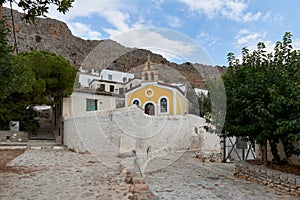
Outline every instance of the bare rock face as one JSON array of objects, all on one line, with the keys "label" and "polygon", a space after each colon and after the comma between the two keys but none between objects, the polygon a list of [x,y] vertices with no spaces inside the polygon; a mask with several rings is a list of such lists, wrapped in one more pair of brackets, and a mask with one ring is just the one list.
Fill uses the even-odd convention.
[{"label": "bare rock face", "polygon": [[[151,61],[160,65],[162,69],[165,81],[170,82],[181,82],[184,80],[191,84],[193,87],[202,88],[206,88],[205,82],[193,64],[189,63],[185,63],[180,65],[170,62],[158,54],[155,54],[148,50],[131,48],[127,48],[112,40],[86,40],[73,36],[66,24],[58,20],[47,18],[37,18],[34,24],[29,24],[22,20],[21,21],[22,13],[13,10],[14,20],[14,27],[15,38],[14,38],[11,13],[9,8],[3,8],[3,16],[6,17],[8,25],[12,31],[11,36],[8,38],[11,45],[14,45],[16,41],[18,52],[28,52],[34,50],[45,50],[62,56],[68,59],[72,65],[78,68],[81,66],[85,69],[92,69],[92,68],[100,70],[104,68],[107,68],[120,71],[135,71],[138,78],[139,76],[139,69],[134,69],[145,63],[150,55]],[[199,67],[202,69],[211,68],[211,66],[201,65],[197,64],[197,68]]]},{"label": "bare rock face", "polygon": [[[17,46],[19,52],[26,52],[34,50],[43,50],[52,52],[62,56],[70,60],[70,61],[75,67],[79,67],[86,56],[94,47],[98,45],[102,41],[88,40],[84,40],[80,38],[73,36],[66,24],[57,20],[46,18],[37,18],[34,24],[30,24],[25,22],[26,21],[21,20],[22,14],[16,11],[13,11],[15,31]],[[14,46],[14,40],[13,29],[12,25],[10,9],[3,8],[3,17],[6,17],[10,28],[12,31],[11,37],[9,39],[10,43]]]}]

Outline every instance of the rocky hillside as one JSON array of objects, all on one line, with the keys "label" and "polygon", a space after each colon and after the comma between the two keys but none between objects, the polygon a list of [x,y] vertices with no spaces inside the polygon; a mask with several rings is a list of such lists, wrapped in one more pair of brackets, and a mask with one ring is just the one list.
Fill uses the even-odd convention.
[{"label": "rocky hillside", "polygon": [[[97,68],[95,69],[108,68],[121,71],[134,71],[138,77],[139,75],[139,68],[136,66],[140,66],[146,62],[149,54],[152,62],[160,64],[162,73],[162,80],[169,82],[181,82],[186,80],[195,87],[200,88],[205,88],[205,82],[199,73],[191,63],[185,63],[180,65],[170,62],[164,58],[162,56],[143,49],[134,49],[125,47],[112,40],[86,40],[73,36],[66,24],[57,20],[46,18],[40,18],[36,19],[35,24],[28,24],[21,20],[22,14],[14,10],[15,31],[17,46],[19,52],[37,50],[44,50],[52,52],[67,58],[76,68],[82,67],[86,69]],[[10,9],[4,8],[4,17],[6,17],[9,25],[12,31],[12,29]],[[212,67],[196,64],[197,68],[203,69],[207,69]],[[12,45],[14,44],[13,31],[9,40]],[[224,71],[225,67],[217,67],[218,71]]]}]

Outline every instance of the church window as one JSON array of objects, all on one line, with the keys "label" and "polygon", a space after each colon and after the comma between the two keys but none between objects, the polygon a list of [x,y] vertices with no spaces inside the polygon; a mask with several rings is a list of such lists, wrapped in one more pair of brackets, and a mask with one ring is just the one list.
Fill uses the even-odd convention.
[{"label": "church window", "polygon": [[151,97],[155,94],[154,93],[153,89],[150,88],[145,91],[145,96],[147,97]]},{"label": "church window", "polygon": [[160,111],[161,113],[165,113],[168,112],[168,103],[166,98],[162,98],[160,101]]},{"label": "church window", "polygon": [[148,74],[146,73],[144,74],[145,80],[148,80]]},{"label": "church window", "polygon": [[132,105],[140,106],[140,100],[138,99],[134,99],[132,103]]}]

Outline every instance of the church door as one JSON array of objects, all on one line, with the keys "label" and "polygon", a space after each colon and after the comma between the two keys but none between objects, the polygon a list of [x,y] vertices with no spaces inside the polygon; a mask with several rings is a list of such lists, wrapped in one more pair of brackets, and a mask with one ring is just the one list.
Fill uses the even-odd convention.
[{"label": "church door", "polygon": [[145,106],[145,114],[151,115],[155,115],[155,107],[153,103],[147,103]]}]

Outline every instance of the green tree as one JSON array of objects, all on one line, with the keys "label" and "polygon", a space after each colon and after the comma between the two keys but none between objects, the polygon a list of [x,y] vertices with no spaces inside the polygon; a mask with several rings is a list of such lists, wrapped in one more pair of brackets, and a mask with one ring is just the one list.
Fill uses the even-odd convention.
[{"label": "green tree", "polygon": [[[71,94],[73,90],[73,86],[76,74],[76,69],[70,65],[69,61],[62,57],[49,52],[39,51],[35,51],[27,53],[21,53],[17,56],[12,56],[16,64],[22,65],[22,70],[26,69],[26,73],[30,74],[30,82],[21,75],[20,80],[24,82],[21,84],[27,85],[27,90],[17,91],[10,92],[10,93],[7,97],[3,98],[0,104],[0,129],[8,129],[9,121],[14,120],[21,121],[21,130],[24,130],[32,132],[37,131],[38,127],[38,122],[34,119],[35,113],[32,106],[43,104],[53,105],[58,104],[61,99]],[[24,74],[24,71],[20,72]]]},{"label": "green tree", "polygon": [[299,150],[292,145],[292,142],[300,139],[299,132],[300,134],[300,106],[299,102],[300,96],[300,78],[299,74],[300,58],[300,52],[292,49],[291,33],[286,33],[283,38],[283,42],[277,42],[273,55],[265,51],[265,45],[261,42],[257,44],[257,49],[250,54],[248,49],[243,48],[242,53],[242,64],[232,61],[235,59],[233,54],[228,54],[229,67],[223,78],[225,84],[227,100],[227,107],[226,120],[224,126],[225,132],[229,135],[239,136],[247,138],[251,141],[256,142],[262,145],[263,155],[263,162],[266,163],[266,147],[267,141],[269,141],[274,158],[277,162],[281,160],[277,151],[277,145],[279,141],[283,142],[286,158],[294,154],[299,155]]},{"label": "green tree", "polygon": [[[10,46],[8,42],[7,37],[10,32],[4,20],[2,20],[2,4],[8,2],[14,2],[11,0],[0,0],[0,78],[1,82],[0,87],[0,129],[7,129],[10,120],[16,120],[21,121],[21,130],[36,131],[38,127],[37,121],[34,119],[35,113],[31,107],[35,104],[39,104],[46,103],[52,105],[57,103],[62,98],[70,94],[76,71],[64,58],[46,52],[40,53],[36,53],[38,58],[31,58],[35,60],[35,64],[30,63],[26,56],[26,55],[15,56],[13,53],[14,48]],[[24,18],[26,22],[34,22],[34,19],[38,16],[45,16],[49,9],[48,5],[56,5],[58,11],[64,13],[69,10],[74,0],[50,0],[40,1],[20,0],[17,5],[25,11]],[[36,64],[40,62],[39,67],[44,67],[45,71],[39,69]],[[44,57],[40,55],[44,53]]]},{"label": "green tree", "polygon": [[31,103],[38,104],[49,104],[51,105],[56,104],[63,98],[68,96],[72,93],[77,70],[72,66],[68,60],[61,56],[56,55],[52,53],[44,51],[34,51],[30,52],[24,52],[19,54],[18,57],[20,61],[30,68],[34,74],[35,78],[35,83],[33,87],[32,93],[26,94],[27,97]]},{"label": "green tree", "polygon": [[[47,14],[49,10],[49,5],[54,5],[56,6],[58,11],[63,13],[64,14],[70,9],[74,0],[46,0],[40,1],[42,0],[37,1],[25,0],[21,0],[16,4],[21,8],[22,8],[25,13],[24,18],[27,22],[34,22],[34,19],[38,16],[45,16],[46,12]],[[0,20],[2,20],[2,7],[4,3],[9,2],[15,2],[12,0],[0,0]]]},{"label": "green tree", "polygon": [[0,103],[12,93],[17,92],[22,93],[26,93],[31,91],[31,87],[33,83],[33,74],[31,70],[20,62],[18,60],[13,54],[13,48],[9,44],[6,38],[9,33],[9,29],[6,26],[4,21],[0,21],[0,78],[1,82],[0,87]]}]

